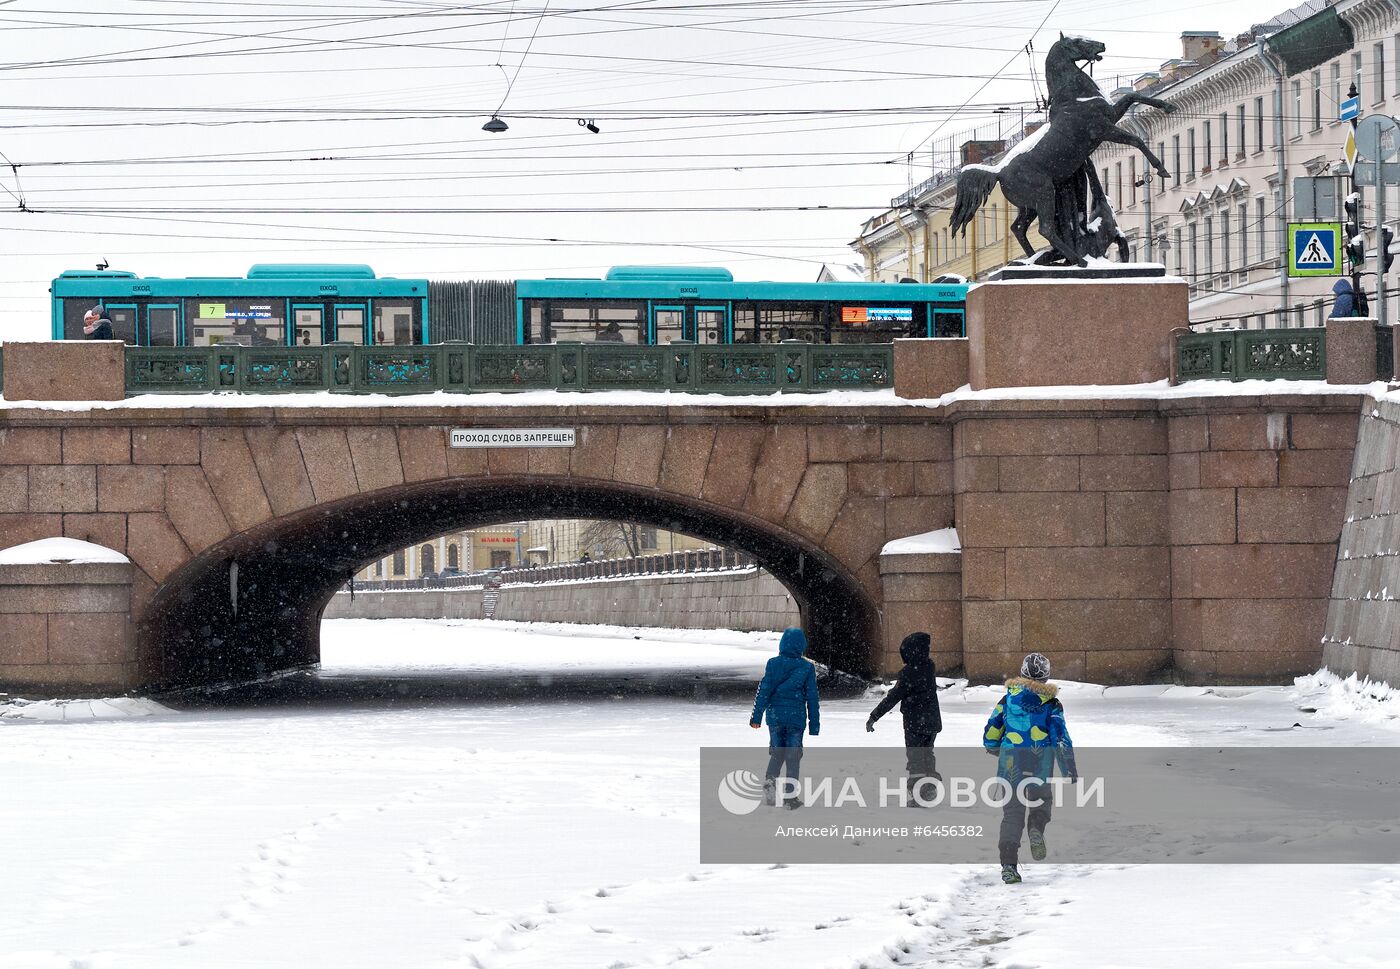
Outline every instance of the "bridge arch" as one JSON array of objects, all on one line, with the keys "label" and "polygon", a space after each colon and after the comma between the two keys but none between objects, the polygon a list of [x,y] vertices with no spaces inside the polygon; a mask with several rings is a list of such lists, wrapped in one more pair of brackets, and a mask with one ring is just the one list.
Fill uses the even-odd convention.
[{"label": "bridge arch", "polygon": [[624,520],[682,532],[750,553],[794,595],[809,635],[812,656],[838,669],[865,674],[873,672],[880,644],[879,604],[857,575],[808,537],[750,513],[697,497],[603,479],[516,474],[445,478],[378,489],[268,519],[209,546],[168,575],[149,602],[136,632],[155,681],[172,686],[244,681],[318,661],[321,614],[333,595],[357,570],[397,549],[414,546],[445,532],[534,517],[569,517]]}]

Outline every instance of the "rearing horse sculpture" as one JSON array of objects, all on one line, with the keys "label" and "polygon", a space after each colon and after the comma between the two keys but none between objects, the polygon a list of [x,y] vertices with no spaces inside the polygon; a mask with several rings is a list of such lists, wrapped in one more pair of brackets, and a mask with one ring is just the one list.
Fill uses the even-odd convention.
[{"label": "rearing horse sculpture", "polygon": [[1108,205],[1089,158],[1104,141],[1137,147],[1163,179],[1171,174],[1141,138],[1117,125],[1133,104],[1144,104],[1172,113],[1174,105],[1133,91],[1111,104],[1079,62],[1098,62],[1106,48],[1102,43],[1083,37],[1066,37],[1062,34],[1046,57],[1046,76],[1050,94],[1049,121],[1010,151],[996,166],[968,164],[959,175],[950,231],[963,231],[999,183],[1007,200],[1019,210],[1010,228],[1028,256],[1036,255],[1026,233],[1032,221],[1038,218],[1040,234],[1050,243],[1055,253],[1068,263],[1082,267],[1087,265],[1085,254],[1098,254],[1086,228],[1086,212]]}]

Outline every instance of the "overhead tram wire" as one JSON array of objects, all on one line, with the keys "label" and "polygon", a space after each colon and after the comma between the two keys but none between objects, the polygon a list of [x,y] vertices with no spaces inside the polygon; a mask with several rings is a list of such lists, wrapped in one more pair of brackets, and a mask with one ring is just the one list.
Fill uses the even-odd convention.
[{"label": "overhead tram wire", "polygon": [[[1019,54],[1019,49],[995,74],[988,78],[970,95],[965,104],[969,103],[983,91],[1007,69]],[[926,144],[934,139],[960,111],[950,116],[942,122],[927,136],[914,146],[910,151],[917,152]],[[1063,0],[1055,0],[1039,24],[1031,34],[1031,42],[1053,15]]]}]

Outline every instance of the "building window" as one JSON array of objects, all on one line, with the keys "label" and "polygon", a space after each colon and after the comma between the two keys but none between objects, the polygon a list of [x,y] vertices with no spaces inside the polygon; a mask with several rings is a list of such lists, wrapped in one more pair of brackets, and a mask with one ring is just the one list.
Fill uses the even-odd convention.
[{"label": "building window", "polygon": [[1242,270],[1247,269],[1249,265],[1248,250],[1248,241],[1249,237],[1248,226],[1248,202],[1241,202],[1238,207],[1239,264]]},{"label": "building window", "polygon": [[1239,104],[1236,110],[1237,126],[1236,139],[1238,156],[1243,158],[1246,148],[1246,133],[1247,129],[1246,114],[1246,109],[1244,104]]},{"label": "building window", "polygon": [[[1273,251],[1281,260],[1282,254],[1287,252],[1287,223],[1276,226],[1276,244]],[[1276,214],[1285,210],[1281,190],[1276,189],[1273,193],[1272,201],[1273,205],[1272,213]]]},{"label": "building window", "polygon": [[1130,204],[1136,205],[1138,201],[1138,180],[1136,166],[1136,160],[1137,154],[1129,155],[1129,178]]},{"label": "building window", "polygon": [[998,206],[994,203],[990,208],[990,226],[989,241],[996,241],[1000,236],[1000,224],[998,216]]},{"label": "building window", "polygon": [[1220,247],[1222,272],[1227,273],[1231,271],[1232,246],[1231,231],[1231,219],[1228,211],[1223,211],[1220,215],[1221,242]]},{"label": "building window", "polygon": [[1210,217],[1205,217],[1204,222],[1204,266],[1206,278],[1213,277],[1215,268],[1214,257],[1215,238],[1214,233],[1214,220]]},{"label": "building window", "polygon": [[423,576],[428,576],[436,571],[435,554],[435,548],[430,544],[423,544],[420,549],[420,565],[419,574]]},{"label": "building window", "polygon": [[1331,96],[1334,112],[1333,119],[1335,120],[1344,96],[1341,84],[1341,64],[1339,60],[1331,63]]},{"label": "building window", "polygon": [[1194,178],[1197,172],[1196,131],[1194,126],[1187,131],[1187,172],[1188,178]]},{"label": "building window", "polygon": [[394,577],[403,577],[406,573],[406,555],[403,549],[393,553],[392,565],[392,569]]},{"label": "building window", "polygon": [[1269,250],[1267,241],[1266,206],[1264,197],[1260,196],[1255,199],[1256,217],[1256,227],[1258,243],[1255,258],[1256,263],[1265,261]]},{"label": "building window", "polygon": [[658,549],[658,533],[656,528],[652,527],[640,527],[638,534],[638,543],[642,551],[653,551]]},{"label": "building window", "polygon": [[1322,124],[1322,95],[1321,90],[1322,76],[1320,71],[1313,71],[1311,77],[1312,85],[1311,92],[1312,126],[1314,130],[1320,128]]},{"label": "building window", "polygon": [[1265,127],[1264,98],[1261,96],[1254,99],[1255,124],[1255,152],[1262,152],[1264,148]]},{"label": "building window", "polygon": [[[1166,155],[1166,148],[1165,141],[1159,141],[1157,155],[1158,159],[1165,159]],[[1173,163],[1173,177],[1179,185],[1179,156]],[[1158,183],[1158,194],[1163,194],[1166,190],[1166,179],[1161,179]],[[1146,172],[1144,173],[1148,186],[1150,187],[1153,177],[1152,173]]]},{"label": "building window", "polygon": [[459,548],[456,544],[448,545],[447,556],[447,567],[451,569],[460,569],[460,555]]},{"label": "building window", "polygon": [[1400,34],[1396,34],[1394,38],[1394,49],[1396,53],[1394,72],[1394,80],[1392,90],[1400,94]]},{"label": "building window", "polygon": [[1192,285],[1196,283],[1199,277],[1198,227],[1193,223],[1188,226],[1189,269]]},{"label": "building window", "polygon": [[1373,45],[1373,84],[1375,89],[1372,95],[1375,104],[1383,101],[1385,97],[1385,59],[1383,42],[1378,42]]},{"label": "building window", "polygon": [[1182,157],[1180,139],[1180,135],[1173,135],[1172,140],[1173,162],[1172,168],[1173,186],[1180,186],[1182,175]]},{"label": "building window", "polygon": [[1175,255],[1175,274],[1182,277],[1184,270],[1184,259],[1183,236],[1182,231],[1179,227],[1173,230],[1173,251]]},{"label": "building window", "polygon": [[1291,105],[1293,116],[1293,137],[1301,137],[1302,132],[1303,107],[1301,82],[1295,79],[1291,85],[1292,100]]},{"label": "building window", "polygon": [[1202,144],[1203,148],[1202,167],[1202,172],[1208,172],[1213,166],[1212,124],[1209,120],[1203,121],[1203,135]]},{"label": "building window", "polygon": [[1352,77],[1359,96],[1363,91],[1363,61],[1362,54],[1358,51],[1352,53]]},{"label": "building window", "polygon": [[1222,112],[1219,117],[1220,147],[1220,151],[1219,158],[1222,163],[1227,163],[1230,157],[1229,146],[1229,117],[1227,112]]}]

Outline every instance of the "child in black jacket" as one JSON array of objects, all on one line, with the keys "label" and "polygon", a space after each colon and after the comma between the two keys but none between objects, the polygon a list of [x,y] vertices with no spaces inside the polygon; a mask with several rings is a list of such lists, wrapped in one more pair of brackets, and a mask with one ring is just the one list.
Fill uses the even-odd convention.
[{"label": "child in black jacket", "polygon": [[[924,632],[915,632],[906,637],[900,645],[900,654],[905,663],[894,686],[872,711],[866,726],[868,732],[874,732],[876,722],[899,702],[903,717],[908,777],[906,783],[911,799],[920,780],[929,777],[942,779],[937,772],[933,744],[942,727],[941,715],[936,691],[935,668],[930,655],[931,636]],[[933,793],[923,788],[920,792],[926,799]]]}]

